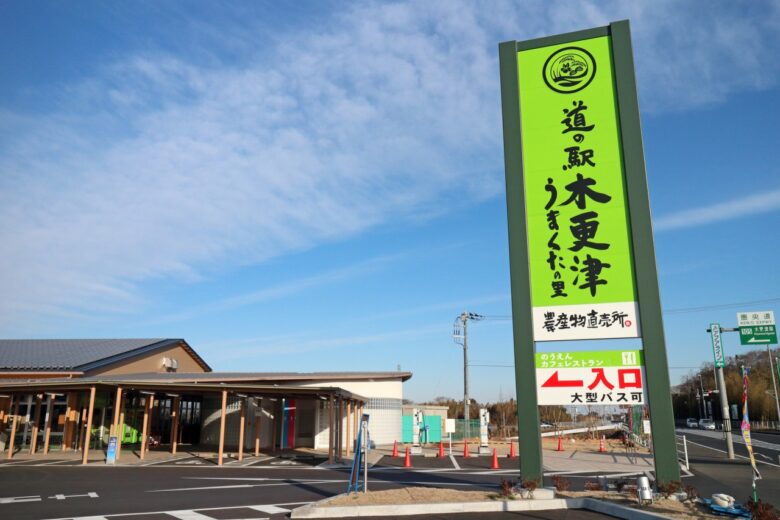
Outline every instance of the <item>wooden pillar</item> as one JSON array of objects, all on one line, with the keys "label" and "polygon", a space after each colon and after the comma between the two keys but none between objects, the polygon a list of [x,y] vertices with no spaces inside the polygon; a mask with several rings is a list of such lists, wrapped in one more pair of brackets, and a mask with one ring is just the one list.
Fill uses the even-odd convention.
[{"label": "wooden pillar", "polygon": [[115,397],[114,406],[114,410],[112,423],[110,428],[109,437],[113,436],[117,436],[119,418],[121,410],[121,405],[123,393],[121,386],[117,386]]},{"label": "wooden pillar", "polygon": [[148,440],[150,417],[150,412],[151,414],[154,399],[154,395],[146,395],[145,399],[144,414],[142,426],[142,438],[140,454],[140,459],[144,460],[148,444]]},{"label": "wooden pillar", "polygon": [[43,452],[45,456],[49,453],[50,441],[50,437],[52,425],[53,415],[53,394],[48,394],[46,404],[47,410],[45,422],[44,441],[44,447]]},{"label": "wooden pillar", "polygon": [[30,454],[35,454],[37,449],[37,445],[39,429],[39,425],[41,413],[42,399],[42,394],[36,394],[35,399],[35,412],[33,418],[33,423],[31,431]]},{"label": "wooden pillar", "polygon": [[222,394],[222,401],[220,421],[219,445],[218,450],[218,465],[223,466],[224,439],[226,419],[227,391],[223,389]]},{"label": "wooden pillar", "polygon": [[258,398],[256,402],[257,402],[257,408],[255,412],[254,439],[254,453],[255,457],[259,457],[260,453],[260,432],[262,412],[262,398]]},{"label": "wooden pillar", "polygon": [[180,415],[179,411],[180,405],[180,396],[175,396],[173,403],[173,407],[171,413],[172,422],[171,431],[171,454],[176,454],[177,452],[178,436]]},{"label": "wooden pillar", "polygon": [[68,451],[71,447],[72,434],[71,430],[72,426],[72,414],[74,406],[73,399],[73,392],[66,393],[66,410],[64,418],[63,429],[62,451]]},{"label": "wooden pillar", "polygon": [[88,460],[89,448],[93,417],[96,392],[96,387],[92,386],[90,389],[90,394],[87,418],[86,423],[86,429],[84,437],[82,460],[83,465],[87,464]]},{"label": "wooden pillar", "polygon": [[15,401],[13,409],[13,414],[11,420],[11,429],[9,439],[7,459],[11,459],[13,458],[15,439],[19,415],[19,407],[21,396],[16,396],[12,395],[11,400]]},{"label": "wooden pillar", "polygon": [[335,438],[334,434],[335,420],[335,404],[333,395],[331,394],[329,397],[329,425],[328,448],[328,462],[332,464],[334,461],[334,444]]},{"label": "wooden pillar", "polygon": [[247,398],[242,398],[240,405],[240,414],[239,435],[238,458],[239,462],[243,460],[244,443],[246,420],[246,412]]},{"label": "wooden pillar", "polygon": [[124,392],[120,401],[120,410],[117,430],[114,434],[117,436],[116,457],[116,461],[119,461],[120,457],[124,434],[125,417],[126,395]]}]

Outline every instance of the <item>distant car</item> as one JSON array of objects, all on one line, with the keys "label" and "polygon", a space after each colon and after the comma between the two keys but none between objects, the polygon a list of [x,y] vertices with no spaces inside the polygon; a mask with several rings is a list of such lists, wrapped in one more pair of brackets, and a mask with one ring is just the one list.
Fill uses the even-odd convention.
[{"label": "distant car", "polygon": [[686,421],[686,426],[689,428],[698,428],[698,423],[697,419],[693,418],[688,418]]},{"label": "distant car", "polygon": [[708,430],[714,430],[716,429],[715,424],[711,419],[700,419],[698,423],[698,428]]},{"label": "distant car", "polygon": [[551,424],[546,422],[540,422],[540,427],[543,429],[547,429],[555,427]]}]

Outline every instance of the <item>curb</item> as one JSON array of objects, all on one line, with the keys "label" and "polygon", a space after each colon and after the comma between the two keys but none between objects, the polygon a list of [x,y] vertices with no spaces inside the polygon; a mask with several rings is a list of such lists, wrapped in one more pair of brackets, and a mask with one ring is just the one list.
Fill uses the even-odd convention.
[{"label": "curb", "polygon": [[625,520],[655,520],[669,518],[659,514],[635,509],[590,498],[578,498],[522,499],[510,501],[433,503],[391,505],[356,506],[327,506],[323,505],[337,497],[332,497],[322,501],[297,508],[291,512],[291,518],[351,518],[389,516],[404,516],[430,514],[444,514],[498,512],[512,512],[575,509],[584,509],[608,515]]}]

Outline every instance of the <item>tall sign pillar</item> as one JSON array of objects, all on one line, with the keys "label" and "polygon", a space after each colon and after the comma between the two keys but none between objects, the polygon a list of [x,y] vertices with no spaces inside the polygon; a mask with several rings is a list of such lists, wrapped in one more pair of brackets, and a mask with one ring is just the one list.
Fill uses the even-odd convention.
[{"label": "tall sign pillar", "polygon": [[[535,364],[535,342],[642,337],[647,397],[650,405],[657,481],[664,482],[679,480],[672,407],[641,134],[629,24],[625,20],[599,28],[519,42],[512,41],[499,44],[513,319],[521,468],[523,479],[541,480],[542,466]],[[597,392],[604,373],[594,372],[593,386]]]}]

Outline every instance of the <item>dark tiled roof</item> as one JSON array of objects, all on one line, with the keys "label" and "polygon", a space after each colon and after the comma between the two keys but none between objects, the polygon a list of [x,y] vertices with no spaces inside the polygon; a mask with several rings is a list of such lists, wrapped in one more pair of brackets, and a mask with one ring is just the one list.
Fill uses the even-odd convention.
[{"label": "dark tiled roof", "polygon": [[63,371],[74,370],[135,351],[145,351],[159,344],[182,341],[157,338],[155,339],[75,339],[59,340],[55,339],[45,340],[0,340],[0,370],[11,370],[18,371],[41,370]]},{"label": "dark tiled roof", "polygon": [[[412,372],[317,372],[309,373],[287,372],[215,372],[199,373],[179,372],[120,374],[102,374],[78,378],[79,382],[87,383],[96,382],[127,383],[224,383],[247,384],[306,384],[327,382],[394,380],[399,379],[405,381],[412,377]],[[39,379],[31,378],[26,381],[56,382],[71,381],[71,378],[53,378]],[[0,383],[19,381],[18,379],[5,380],[0,377]]]},{"label": "dark tiled roof", "polygon": [[191,382],[216,382],[287,383],[302,384],[325,381],[330,382],[381,380],[390,380],[399,379],[405,381],[412,377],[412,372],[279,372],[214,372],[202,373],[171,372],[167,373],[148,373],[112,375],[108,376],[97,375],[83,380],[110,380],[146,381],[153,382],[160,381]]}]

